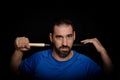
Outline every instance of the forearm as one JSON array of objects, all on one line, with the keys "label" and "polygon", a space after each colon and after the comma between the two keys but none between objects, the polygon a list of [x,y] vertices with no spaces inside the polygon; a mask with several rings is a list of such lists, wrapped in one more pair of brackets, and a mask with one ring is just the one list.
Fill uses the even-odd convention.
[{"label": "forearm", "polygon": [[15,50],[11,58],[11,67],[14,72],[18,73],[18,68],[22,60],[23,54],[23,52],[19,50]]},{"label": "forearm", "polygon": [[103,66],[106,72],[107,73],[111,73],[113,70],[113,65],[111,60],[106,50],[103,48],[100,52],[101,57],[103,62]]}]

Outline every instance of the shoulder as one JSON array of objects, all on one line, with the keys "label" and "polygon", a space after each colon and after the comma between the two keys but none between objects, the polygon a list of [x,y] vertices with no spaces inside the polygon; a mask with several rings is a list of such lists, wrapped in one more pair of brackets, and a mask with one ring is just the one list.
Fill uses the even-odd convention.
[{"label": "shoulder", "polygon": [[31,58],[42,58],[47,57],[52,53],[52,49],[47,49],[45,50],[39,51],[34,53],[29,57]]},{"label": "shoulder", "polygon": [[92,59],[83,53],[79,53],[81,52],[74,51],[74,53],[77,57],[79,59],[84,59],[82,60],[86,59],[90,59],[90,60]]},{"label": "shoulder", "polygon": [[95,64],[97,63],[93,60],[91,59],[93,58],[91,58],[83,53],[82,53],[75,51],[74,52],[74,53],[77,57],[78,60],[85,63],[95,63]]},{"label": "shoulder", "polygon": [[77,55],[77,60],[79,64],[86,65],[87,69],[88,67],[92,70],[91,71],[96,69],[97,70],[101,70],[103,69],[99,66],[101,65],[97,65],[99,64],[93,60],[93,59],[82,53],[81,53],[74,51],[74,54]]}]

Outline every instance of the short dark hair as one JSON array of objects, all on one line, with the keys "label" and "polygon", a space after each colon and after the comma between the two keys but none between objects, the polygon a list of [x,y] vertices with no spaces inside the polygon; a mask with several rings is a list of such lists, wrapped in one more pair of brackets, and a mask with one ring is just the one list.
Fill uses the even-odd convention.
[{"label": "short dark hair", "polygon": [[71,25],[73,29],[74,32],[75,30],[74,26],[71,20],[69,19],[62,18],[60,19],[56,19],[53,23],[50,33],[54,34],[52,33],[54,33],[54,29],[55,25],[59,25],[58,26],[62,24],[64,24]]}]

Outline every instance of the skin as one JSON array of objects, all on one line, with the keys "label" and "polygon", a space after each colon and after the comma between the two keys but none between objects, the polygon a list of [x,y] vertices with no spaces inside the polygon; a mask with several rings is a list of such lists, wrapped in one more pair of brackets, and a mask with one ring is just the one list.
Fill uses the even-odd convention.
[{"label": "skin", "polygon": [[64,61],[70,59],[73,55],[73,51],[71,49],[73,45],[73,43],[75,39],[75,33],[72,28],[71,25],[67,25],[64,24],[62,25],[57,26],[57,24],[54,29],[54,33],[53,36],[51,32],[50,35],[50,40],[53,44],[54,46],[53,50],[53,54],[54,58],[60,61]]}]

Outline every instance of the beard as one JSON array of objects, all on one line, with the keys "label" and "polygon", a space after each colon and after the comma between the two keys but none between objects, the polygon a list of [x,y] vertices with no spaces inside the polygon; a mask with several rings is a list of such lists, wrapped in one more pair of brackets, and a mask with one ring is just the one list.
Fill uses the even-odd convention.
[{"label": "beard", "polygon": [[58,49],[54,44],[54,46],[55,50],[59,57],[63,58],[67,57],[70,53],[71,52],[71,48],[68,46],[64,46],[64,45],[59,47]]}]

